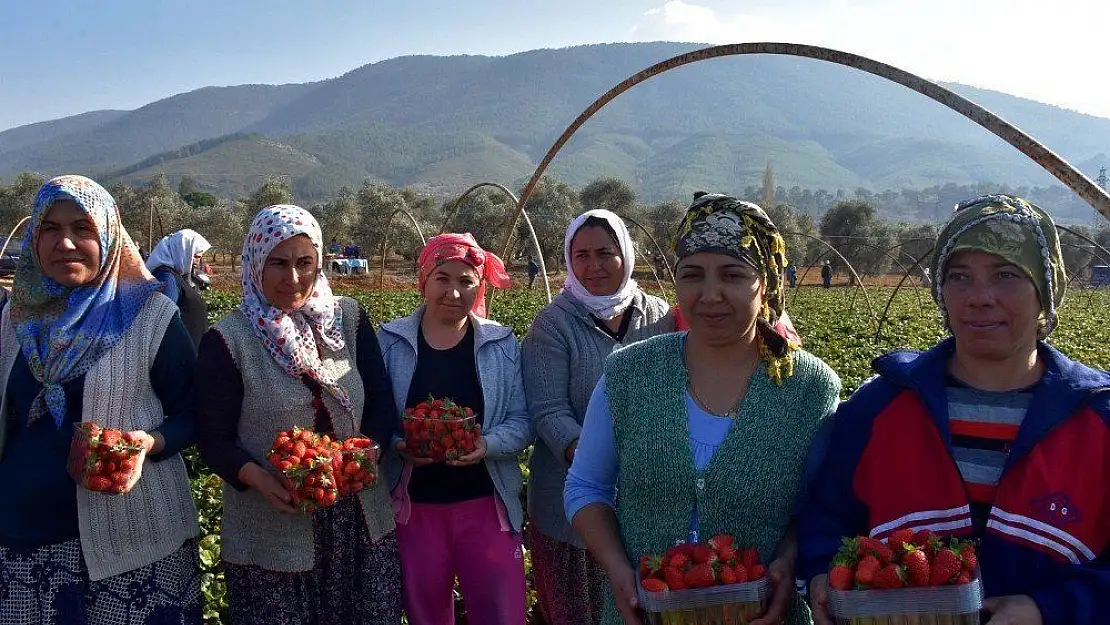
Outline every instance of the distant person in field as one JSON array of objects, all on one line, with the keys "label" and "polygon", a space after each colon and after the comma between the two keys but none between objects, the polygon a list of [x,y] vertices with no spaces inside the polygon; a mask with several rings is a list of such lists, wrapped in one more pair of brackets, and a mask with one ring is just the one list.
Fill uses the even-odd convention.
[{"label": "distant person in field", "polygon": [[[68,175],[50,179],[37,192],[10,298],[0,320],[0,480],[4,485],[4,503],[0,508],[0,623],[33,623],[37,625],[201,625],[203,609],[198,554],[198,519],[181,451],[193,444],[195,407],[194,348],[173,302],[158,292],[161,287],[144,266],[108,191],[87,177]],[[145,449],[139,480],[124,494],[99,493],[77,485],[66,468],[76,423],[89,422],[130,434]]]},{"label": "distant person in field", "polygon": [[156,246],[146,261],[146,266],[163,285],[163,293],[178,305],[182,319],[195,345],[199,346],[201,338],[208,328],[207,305],[200,291],[210,289],[209,271],[202,257],[211,247],[208,241],[194,230],[184,229],[166,236]]},{"label": "distant person in field", "polygon": [[527,272],[529,279],[528,288],[532,289],[535,280],[540,272],[540,265],[535,261],[531,255],[527,255]]},{"label": "distant person in field", "polygon": [[267,458],[277,434],[298,425],[339,440],[366,435],[386,446],[394,436],[396,419],[391,388],[374,330],[361,306],[351,298],[335,296],[322,270],[324,248],[318,223],[308,211],[293,205],[275,205],[262,209],[253,219],[243,245],[242,303],[204,335],[197,360],[199,449],[205,462],[225,481],[222,498],[221,565],[226,575],[229,622],[235,625],[313,624],[317,625],[400,624],[402,608],[401,574],[394,520],[385,479],[379,479],[369,489],[332,500],[332,505],[302,513],[295,507],[293,497]]},{"label": "distant person in field", "polygon": [[760,625],[808,623],[808,610],[795,589],[795,543],[792,526],[807,453],[823,421],[836,405],[841,382],[827,364],[804,350],[780,322],[785,311],[785,241],[761,207],[721,194],[698,195],[682,220],[675,246],[676,297],[689,324],[689,331],[661,334],[618,349],[605,359],[603,373],[589,399],[564,491],[565,513],[592,556],[606,571],[609,582],[601,623],[605,625],[639,625],[636,570],[642,556],[662,553],[678,541],[706,541],[719,534],[730,534],[741,547],[756,547],[766,567],[770,586],[766,613],[752,622]]},{"label": "distant person in field", "polygon": [[575,454],[590,396],[602,373],[606,356],[622,346],[675,329],[666,301],[643,292],[632,277],[636,252],[627,228],[622,219],[608,210],[591,210],[575,218],[565,232],[564,257],[569,269],[564,290],[535,318],[522,344],[524,382],[530,413],[538,438],[531,457],[528,495],[533,573],[540,609],[549,625],[596,625],[600,621],[604,595],[608,592],[608,577],[565,518],[562,502],[567,473]]},{"label": "distant person in field", "polygon": [[833,275],[833,271],[830,260],[826,260],[821,267],[821,276],[823,284],[823,288],[827,289],[831,287]]},{"label": "distant person in field", "polygon": [[386,464],[396,514],[406,612],[410,625],[442,625],[454,622],[454,589],[457,576],[469,623],[488,625],[525,625],[527,608],[522,536],[524,513],[521,503],[522,475],[519,455],[532,444],[533,436],[521,376],[520,347],[511,329],[485,317],[485,288],[508,288],[511,280],[499,256],[482,249],[471,234],[441,234],[428,240],[420,256],[419,287],[424,303],[411,315],[383,324],[380,331],[381,348],[394,390],[394,418],[432,397],[446,399],[472,410],[482,430],[473,451],[447,461],[433,461],[408,448],[403,437],[396,438]]},{"label": "distant person in field", "polygon": [[797,276],[797,268],[795,264],[791,263],[788,267],[786,271],[790,286],[790,288],[796,288]]},{"label": "distant person in field", "polygon": [[843,537],[868,536],[884,539],[902,529],[931,531],[978,540],[978,560],[990,623],[1018,625],[1093,625],[1106,623],[1110,608],[1110,496],[1105,480],[1110,473],[1110,374],[1077,363],[1045,341],[1055,328],[1068,281],[1057,229],[1047,211],[1010,195],[988,195],[961,204],[936,239],[932,293],[950,336],[926,352],[895,351],[872,362],[876,375],[839,406],[829,436],[811,452],[812,480],[799,522],[799,578],[808,581],[816,623],[830,625],[826,574]]}]

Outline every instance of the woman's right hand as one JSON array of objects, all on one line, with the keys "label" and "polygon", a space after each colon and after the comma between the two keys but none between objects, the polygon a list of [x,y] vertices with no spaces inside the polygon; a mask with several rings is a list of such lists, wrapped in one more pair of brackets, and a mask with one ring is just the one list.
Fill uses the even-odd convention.
[{"label": "woman's right hand", "polygon": [[616,606],[626,625],[642,625],[642,620],[639,612],[638,597],[636,582],[636,573],[627,563],[622,561],[614,566],[609,573],[610,581]]},{"label": "woman's right hand", "polygon": [[827,575],[822,574],[813,578],[809,585],[810,605],[814,623],[816,625],[835,625],[835,621],[829,612],[828,607],[828,590]]},{"label": "woman's right hand", "polygon": [[394,443],[394,450],[406,461],[417,467],[432,464],[434,460],[427,458],[421,458],[413,456],[407,451],[407,446],[404,440],[399,440]]},{"label": "woman's right hand", "polygon": [[272,506],[280,512],[294,514],[299,512],[292,504],[293,496],[272,474],[256,463],[250,462],[241,468],[238,476],[240,481],[259,492],[269,501]]}]

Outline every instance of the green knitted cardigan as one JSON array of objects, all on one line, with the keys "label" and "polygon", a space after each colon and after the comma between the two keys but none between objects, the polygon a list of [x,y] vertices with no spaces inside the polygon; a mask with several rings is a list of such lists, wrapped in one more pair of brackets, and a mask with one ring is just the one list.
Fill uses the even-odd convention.
[{"label": "green knitted cardigan", "polygon": [[[766,364],[761,364],[752,378],[735,423],[703,472],[695,469],[689,437],[686,397],[689,380],[683,353],[684,333],[670,333],[635,344],[613,353],[607,360],[605,390],[611,413],[619,463],[616,513],[627,556],[633,567],[644,553],[661,553],[674,543],[688,539],[693,510],[698,510],[700,540],[722,533],[732,534],[740,545],[757,547],[764,564],[774,559],[776,546],[790,524],[802,480],[806,456],[822,420],[834,408],[840,389],[840,379],[823,361],[803,350],[794,351],[794,373],[779,386],[767,375]],[[797,595],[789,611],[788,624],[811,623],[809,610]],[[602,623],[621,623],[609,592]]]}]

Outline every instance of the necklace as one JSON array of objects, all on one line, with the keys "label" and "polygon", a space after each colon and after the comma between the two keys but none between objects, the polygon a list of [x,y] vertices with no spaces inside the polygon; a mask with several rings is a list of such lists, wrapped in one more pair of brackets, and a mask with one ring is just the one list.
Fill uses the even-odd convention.
[{"label": "necklace", "polygon": [[734,419],[738,416],[739,410],[743,399],[743,395],[737,399],[733,407],[723,414],[720,414],[713,410],[697,393],[691,381],[688,387],[692,397],[699,406],[708,413],[716,417]]}]

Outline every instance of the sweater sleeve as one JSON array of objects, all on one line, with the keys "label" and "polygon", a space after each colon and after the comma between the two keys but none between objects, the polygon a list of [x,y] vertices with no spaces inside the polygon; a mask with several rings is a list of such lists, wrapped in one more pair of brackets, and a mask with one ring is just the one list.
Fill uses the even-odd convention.
[{"label": "sweater sleeve", "polygon": [[1110,610],[1110,549],[1106,549],[1096,560],[1084,565],[1071,566],[1065,575],[1051,583],[1031,593],[1032,598],[1039,608],[1044,625],[1093,625],[1098,622],[1103,622]]},{"label": "sweater sleeve", "polygon": [[194,374],[194,366],[196,355],[192,340],[185,328],[178,313],[174,313],[173,317],[164,334],[150,372],[151,383],[155,393],[162,405],[165,417],[163,423],[153,431],[163,436],[164,446],[160,453],[151,455],[150,459],[155,462],[172,457],[193,444],[195,435],[196,401]]},{"label": "sweater sleeve", "polygon": [[895,394],[886,382],[878,378],[860,388],[848,401],[839,404],[827,432],[818,435],[806,463],[806,475],[811,478],[806,486],[806,496],[798,516],[797,529],[799,546],[798,577],[807,583],[818,575],[826,573],[843,537],[867,534],[867,508],[854,491],[853,482],[860,458],[869,440],[876,407],[885,405]]},{"label": "sweater sleeve", "polygon": [[203,337],[200,345],[196,368],[196,379],[198,391],[198,445],[202,458],[220,477],[238,490],[246,490],[247,486],[238,479],[239,470],[248,463],[256,461],[251,454],[238,445],[238,430],[244,393],[243,380],[223,337],[217,329],[211,329]]},{"label": "sweater sleeve", "polygon": [[510,388],[510,396],[508,400],[506,418],[484,434],[487,447],[486,456],[491,459],[515,455],[527,448],[534,439],[532,425],[527,409],[522,373],[520,346],[512,335],[503,341],[505,346],[508,369],[507,375],[511,375]]},{"label": "sweater sleeve", "polygon": [[592,394],[588,406],[579,443],[569,471],[564,491],[564,511],[570,523],[579,510],[592,503],[600,503],[611,507],[615,506],[618,465],[615,436],[610,410],[605,392],[605,376],[602,376]]},{"label": "sweater sleeve", "polygon": [[565,468],[570,468],[565,455],[566,449],[581,435],[581,427],[574,415],[569,398],[570,358],[567,343],[542,315],[535,320],[522,344],[524,382],[528,406],[536,434],[541,441],[550,448],[557,459]]},{"label": "sweater sleeve", "polygon": [[370,437],[384,448],[390,444],[397,430],[397,418],[391,381],[386,369],[377,337],[365,312],[360,307],[356,343],[356,359],[358,368],[365,390],[365,403],[359,432]]}]

